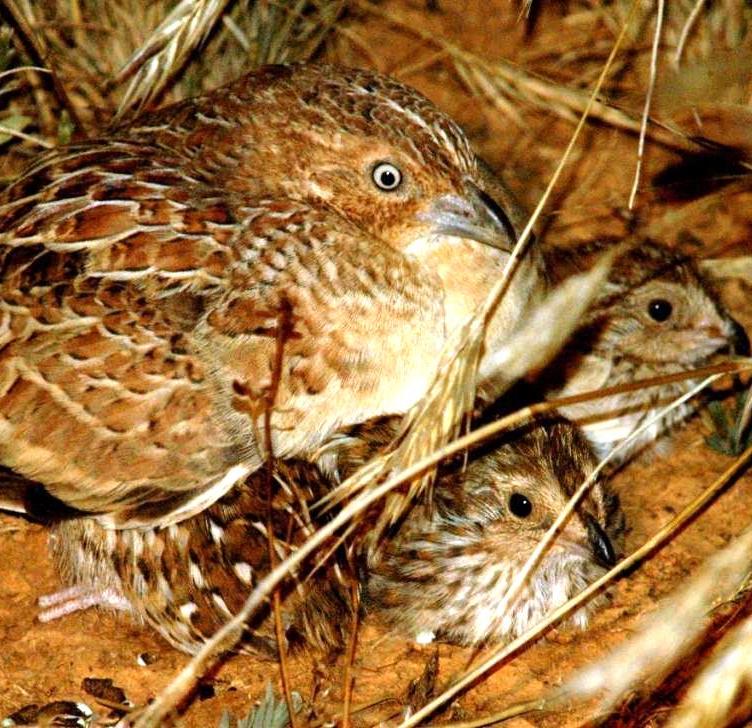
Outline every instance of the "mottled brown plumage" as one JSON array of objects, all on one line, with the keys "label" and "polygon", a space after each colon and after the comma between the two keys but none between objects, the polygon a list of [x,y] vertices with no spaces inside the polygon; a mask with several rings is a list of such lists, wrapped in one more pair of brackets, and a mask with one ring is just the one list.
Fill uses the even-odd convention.
[{"label": "mottled brown plumage", "polygon": [[[749,354],[749,342],[743,329],[725,310],[717,293],[692,259],[652,240],[645,240],[620,255],[614,263],[607,284],[568,346],[543,374],[542,381],[549,397],[566,396],[652,377],[685,371],[705,365],[718,353]],[[657,387],[619,394],[562,408],[561,412],[581,425],[597,454],[603,456],[662,407],[689,390],[697,382],[689,380]],[[588,267],[595,256],[603,252],[613,242],[599,242],[548,251],[546,258],[549,272],[555,283]],[[675,424],[689,417],[695,406],[687,403],[657,421],[615,458],[615,462],[623,462]]]},{"label": "mottled brown plumage", "polygon": [[[322,649],[342,647],[352,616],[351,584],[358,583],[366,609],[402,630],[409,639],[427,631],[461,644],[512,638],[599,576],[614,560],[623,526],[618,503],[598,482],[564,527],[508,613],[502,615],[497,608],[506,588],[565,503],[594,465],[593,456],[579,430],[566,421],[532,426],[470,456],[469,464],[462,457],[440,468],[433,507],[417,503],[366,557],[367,536],[357,539],[356,551],[346,559],[341,553],[308,578],[314,562],[307,563],[283,589],[283,621],[287,640]],[[55,529],[52,548],[63,573],[79,588],[79,594],[109,592],[178,647],[193,652],[239,609],[251,589],[269,570],[264,473],[258,472],[203,512],[168,528],[106,530],[93,519],[66,521]],[[331,486],[310,463],[282,461],[278,465],[272,522],[278,558],[282,558],[322,521],[309,505]],[[393,417],[353,428],[340,451],[336,469],[345,478],[375,454],[395,433],[400,422]],[[251,620],[242,645],[245,650],[271,657],[277,652],[267,608]],[[583,627],[587,620],[587,611],[578,612],[574,622]]]},{"label": "mottled brown plumage", "polygon": [[[93,605],[125,610],[155,628],[175,647],[193,653],[240,608],[252,589],[270,570],[269,522],[273,536],[277,564],[323,522],[310,511],[314,503],[327,492],[330,483],[312,463],[287,459],[276,464],[270,507],[266,468],[255,473],[201,513],[164,528],[106,530],[91,517],[60,521],[51,534],[51,552],[62,576],[72,588],[42,600],[44,621]],[[348,561],[339,551],[309,579],[315,560],[309,560],[281,588],[286,638],[294,645],[302,643],[325,651],[342,645],[352,614],[350,580],[355,578]],[[252,618],[239,649],[272,658],[277,655],[277,643],[267,604]]]},{"label": "mottled brown plumage", "polygon": [[[60,147],[41,156],[4,194],[0,208],[0,464],[32,482],[67,507],[88,513],[110,527],[168,525],[201,511],[259,468],[267,457],[261,434],[264,412],[272,407],[273,452],[284,458],[309,457],[339,429],[377,415],[405,413],[428,388],[447,335],[473,312],[503,270],[515,233],[515,224],[493,195],[504,189],[479,164],[460,128],[415,91],[372,72],[302,65],[264,68],[214,92],[141,117],[99,139]],[[485,349],[489,355],[503,342],[537,292],[537,262],[525,262],[489,327]],[[2,507],[27,511],[31,500],[16,484],[0,490]],[[281,345],[278,388],[271,386]],[[480,367],[485,379],[497,374]]]},{"label": "mottled brown plumage", "polygon": [[[593,453],[578,428],[566,421],[536,423],[473,456],[465,468],[459,461],[440,473],[431,506],[417,504],[374,554],[368,566],[363,598],[365,605],[394,627],[424,639],[434,634],[458,644],[512,640],[612,567],[621,546],[624,522],[617,498],[598,480],[561,530],[509,608],[502,611],[502,601],[513,579],[568,501],[596,465]],[[572,622],[579,627],[586,626],[592,604],[574,614]]]}]

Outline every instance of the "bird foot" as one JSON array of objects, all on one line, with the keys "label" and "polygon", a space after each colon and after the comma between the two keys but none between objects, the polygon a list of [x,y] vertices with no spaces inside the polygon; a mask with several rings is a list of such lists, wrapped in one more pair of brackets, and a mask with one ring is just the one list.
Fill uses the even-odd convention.
[{"label": "bird foot", "polygon": [[73,586],[48,595],[41,596],[38,600],[38,605],[42,610],[38,615],[38,620],[42,622],[50,622],[77,611],[81,611],[95,606],[108,608],[123,611],[131,611],[131,604],[116,590],[112,588],[101,589],[97,590],[91,587]]}]

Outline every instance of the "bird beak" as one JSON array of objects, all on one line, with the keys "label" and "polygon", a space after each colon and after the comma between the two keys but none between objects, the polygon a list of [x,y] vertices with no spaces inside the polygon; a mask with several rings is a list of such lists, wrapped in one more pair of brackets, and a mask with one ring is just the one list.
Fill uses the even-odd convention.
[{"label": "bird beak", "polygon": [[431,224],[437,234],[451,235],[474,240],[481,243],[510,253],[518,237],[511,221],[501,206],[488,194],[469,180],[466,184],[466,195],[447,194],[437,199],[428,210],[421,215],[421,219]]},{"label": "bird beak", "polygon": [[596,561],[605,568],[609,568],[614,566],[616,562],[616,558],[614,550],[610,540],[605,531],[591,515],[585,514],[585,519],[588,535],[588,539],[591,549]]},{"label": "bird beak", "polygon": [[729,321],[730,329],[729,343],[730,353],[737,356],[750,357],[750,342],[744,328],[734,319],[730,317]]}]

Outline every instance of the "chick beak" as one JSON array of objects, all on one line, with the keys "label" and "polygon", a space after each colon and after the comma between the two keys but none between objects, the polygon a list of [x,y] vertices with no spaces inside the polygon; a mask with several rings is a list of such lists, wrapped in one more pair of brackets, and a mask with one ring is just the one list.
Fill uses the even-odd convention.
[{"label": "chick beak", "polygon": [[422,219],[432,225],[436,233],[467,238],[509,253],[517,239],[516,231],[504,209],[488,194],[473,183],[467,181],[465,195],[448,194],[436,199],[428,210],[421,215]]},{"label": "chick beak", "polygon": [[729,322],[730,329],[729,342],[730,353],[737,356],[750,357],[750,342],[745,330],[736,320],[730,317]]},{"label": "chick beak", "polygon": [[605,568],[609,568],[615,565],[616,559],[614,550],[609,538],[603,529],[591,515],[586,514],[585,519],[588,536],[588,540],[593,554],[597,563]]}]

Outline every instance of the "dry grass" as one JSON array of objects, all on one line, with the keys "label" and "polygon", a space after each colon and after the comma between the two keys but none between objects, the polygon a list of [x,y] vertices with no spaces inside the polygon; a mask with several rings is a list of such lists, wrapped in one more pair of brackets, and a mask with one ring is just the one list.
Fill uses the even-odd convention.
[{"label": "dry grass", "polygon": [[[642,140],[686,152],[720,148],[746,163],[752,159],[752,136],[747,136],[752,58],[746,25],[752,22],[752,10],[736,0],[675,0],[666,3],[662,23],[650,2],[574,2],[560,21],[567,31],[539,38],[514,59],[483,56],[419,26],[402,9],[359,1],[348,4],[351,12],[420,40],[423,49],[401,73],[408,74],[440,65],[486,109],[503,115],[525,134],[534,116],[557,117],[578,126],[533,217],[541,214],[587,119],[642,137],[635,145],[635,166],[642,158]],[[343,18],[347,0],[233,2],[227,0],[98,2],[94,0],[36,3],[29,0],[3,0],[7,24],[0,28],[0,141],[5,149],[3,175],[7,180],[32,153],[77,135],[89,135],[135,110],[201,92],[263,63],[304,59],[348,45],[351,53],[378,58],[378,53]],[[464,415],[472,408],[474,392],[471,384],[480,354],[486,316],[509,283],[505,276],[476,318],[451,341],[434,387],[409,416],[393,450],[355,476],[331,499],[343,504],[336,517],[286,562],[278,565],[251,596],[241,612],[187,666],[155,702],[140,713],[137,726],[160,726],[222,650],[234,644],[239,626],[297,563],[348,527],[348,522],[380,499],[386,499],[378,529],[386,528],[430,483],[430,470],[443,455],[461,450],[495,428],[455,441]],[[639,681],[656,680],[678,662],[702,631],[706,612],[722,597],[727,597],[746,573],[752,536],[746,531],[661,609],[644,631],[599,663],[573,677],[565,686],[566,697],[584,699],[609,686],[605,710],[611,709]],[[726,726],[744,710],[752,676],[750,624],[746,621],[725,637],[672,719],[673,726]],[[541,364],[560,346],[605,275],[607,262],[564,290],[557,291],[508,347],[509,383]],[[415,725],[628,568],[650,556],[745,466],[752,456],[749,449],[706,491],[634,554],[524,637],[490,654],[448,690],[401,725]],[[463,726],[482,725],[533,709],[557,707],[561,692]],[[716,274],[752,278],[749,257],[707,262]],[[673,650],[655,654],[655,631],[673,634]],[[555,532],[553,527],[515,584],[520,586]],[[535,220],[528,225],[508,270],[511,276]],[[532,416],[530,409],[495,426],[496,430]],[[632,202],[641,195],[640,175],[630,180]],[[546,339],[529,335],[543,330],[557,333]],[[403,482],[410,483],[407,494],[394,491]],[[721,570],[729,578],[722,582],[712,576]],[[568,508],[587,490],[588,480]]]}]

